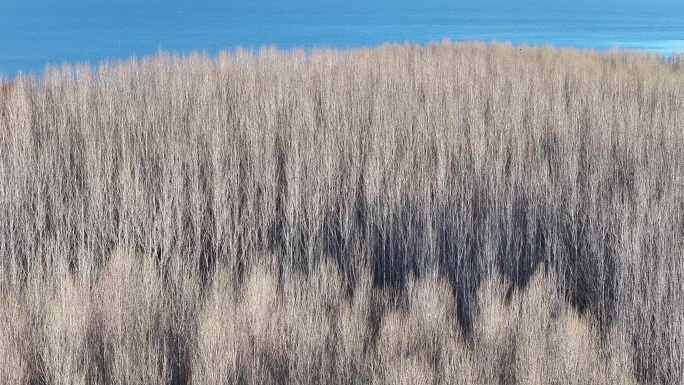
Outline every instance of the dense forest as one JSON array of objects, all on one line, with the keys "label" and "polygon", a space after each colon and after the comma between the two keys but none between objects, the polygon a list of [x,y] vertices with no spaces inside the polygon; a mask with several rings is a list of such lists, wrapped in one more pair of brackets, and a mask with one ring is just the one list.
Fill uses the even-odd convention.
[{"label": "dense forest", "polygon": [[0,383],[15,384],[494,384],[680,384],[684,379],[684,68],[681,60],[624,52],[597,52],[448,42],[425,46],[393,45],[357,50],[232,51],[214,57],[166,55],[99,65],[50,68],[40,77],[20,76],[0,92]]}]

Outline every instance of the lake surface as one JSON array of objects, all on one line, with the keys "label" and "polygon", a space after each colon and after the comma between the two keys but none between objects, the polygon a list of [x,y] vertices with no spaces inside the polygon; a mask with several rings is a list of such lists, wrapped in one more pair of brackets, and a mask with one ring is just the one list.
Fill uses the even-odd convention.
[{"label": "lake surface", "polygon": [[329,47],[337,48],[370,47],[387,42],[423,44],[444,39],[510,42],[514,44],[568,46],[583,49],[607,50],[617,48],[648,50],[668,56],[684,50],[684,0],[594,0],[578,0],[561,4],[556,0],[509,1],[499,0],[469,1],[450,0],[341,1],[319,0],[262,1],[174,0],[163,1],[99,0],[0,0],[0,75],[10,79],[20,72],[40,74],[47,65],[59,65],[64,62],[96,64],[104,60],[113,61],[156,54],[160,51],[183,53],[202,51],[212,54],[241,47],[256,48],[267,45],[283,49]]}]

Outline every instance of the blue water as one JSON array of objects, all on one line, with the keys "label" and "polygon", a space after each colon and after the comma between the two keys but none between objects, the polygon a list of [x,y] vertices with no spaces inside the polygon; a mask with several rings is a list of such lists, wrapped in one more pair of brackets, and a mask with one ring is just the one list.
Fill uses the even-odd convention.
[{"label": "blue water", "polygon": [[258,48],[265,45],[286,49],[297,47],[311,48],[322,47],[346,48],[379,45],[385,42],[410,42],[422,44],[445,39],[510,42],[514,44],[568,46],[583,49],[607,50],[617,48],[648,50],[668,56],[684,50],[684,0],[577,0],[573,1],[545,0],[520,1],[492,0],[469,1],[449,0],[349,0],[345,1],[319,0],[258,1],[218,0],[56,0],[0,0],[0,76],[11,78],[21,72],[39,74],[49,65],[58,65],[65,62],[96,64],[104,60],[111,61],[156,54],[160,51],[183,53],[202,51],[212,54],[238,47]]}]

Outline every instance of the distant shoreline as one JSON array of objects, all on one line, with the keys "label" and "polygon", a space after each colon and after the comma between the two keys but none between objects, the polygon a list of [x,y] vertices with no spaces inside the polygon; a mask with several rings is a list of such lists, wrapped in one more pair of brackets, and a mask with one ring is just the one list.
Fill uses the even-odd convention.
[{"label": "distant shoreline", "polygon": [[20,76],[40,78],[44,75],[45,70],[58,69],[66,66],[74,68],[85,66],[94,69],[104,65],[108,66],[122,64],[132,61],[144,61],[159,55],[169,55],[181,58],[199,55],[211,58],[216,58],[221,55],[231,55],[239,51],[244,52],[256,53],[266,50],[274,50],[282,53],[303,51],[309,54],[316,51],[333,51],[340,52],[375,49],[387,46],[396,46],[428,47],[442,44],[491,45],[509,46],[515,49],[552,49],[558,51],[569,51],[593,53],[600,55],[636,55],[658,60],[671,64],[675,63],[684,56],[684,40],[680,50],[661,48],[657,49],[641,48],[636,43],[609,49],[582,48],[570,46],[557,46],[552,44],[530,45],[524,44],[514,45],[509,42],[461,41],[452,41],[446,38],[440,42],[435,41],[426,44],[389,42],[377,46],[365,47],[352,47],[344,49],[329,47],[296,47],[283,49],[270,45],[265,45],[258,47],[238,47],[234,49],[222,50],[214,54],[210,54],[202,50],[180,53],[173,51],[160,51],[156,54],[138,56],[134,55],[124,58],[102,60],[96,63],[78,62],[70,62],[47,64],[43,70],[36,72],[29,71],[25,72],[18,70],[13,77],[3,74],[0,70],[0,82],[11,83]]}]

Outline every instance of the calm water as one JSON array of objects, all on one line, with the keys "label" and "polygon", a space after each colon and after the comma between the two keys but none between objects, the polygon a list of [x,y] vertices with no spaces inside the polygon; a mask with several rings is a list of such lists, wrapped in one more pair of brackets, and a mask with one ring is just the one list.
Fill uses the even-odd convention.
[{"label": "calm water", "polygon": [[403,42],[426,43],[443,39],[497,41],[519,44],[568,46],[604,50],[615,48],[646,49],[666,55],[684,50],[684,0],[593,0],[577,0],[558,6],[558,0],[509,1],[499,0],[470,1],[448,0],[343,1],[319,0],[260,1],[176,0],[161,1],[103,0],[0,0],[0,76],[12,78],[20,71],[39,74],[46,66],[70,62],[97,64],[103,60],[116,60],[155,54],[161,50],[181,53],[204,51],[211,54],[240,46],[254,48],[269,44],[284,49],[296,47],[329,47],[342,48],[380,45],[384,42]]}]

